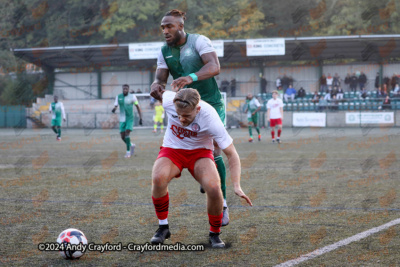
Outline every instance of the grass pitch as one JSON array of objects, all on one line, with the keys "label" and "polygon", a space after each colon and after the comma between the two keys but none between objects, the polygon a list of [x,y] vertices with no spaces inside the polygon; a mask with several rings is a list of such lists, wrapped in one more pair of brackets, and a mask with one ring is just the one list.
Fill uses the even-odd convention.
[{"label": "grass pitch", "polygon": [[[254,207],[249,207],[234,195],[228,174],[227,202],[230,207],[230,224],[222,229],[221,238],[228,244],[225,250],[212,250],[208,244],[208,222],[204,195],[199,193],[199,186],[185,169],[181,178],[173,180],[169,186],[170,198],[169,220],[172,237],[165,243],[204,244],[207,248],[201,252],[87,252],[80,260],[66,261],[56,252],[40,252],[37,245],[42,242],[55,242],[59,233],[66,228],[77,228],[84,232],[90,243],[131,243],[142,244],[149,241],[158,225],[151,199],[151,169],[162,141],[162,136],[153,134],[148,130],[133,130],[131,137],[136,146],[135,157],[124,159],[125,147],[119,137],[118,130],[63,130],[63,140],[59,143],[50,129],[34,130],[8,129],[0,131],[0,198],[1,230],[0,263],[5,266],[240,266],[273,266],[393,220],[400,217],[398,172],[399,166],[400,128],[313,129],[283,128],[281,145],[271,143],[269,132],[262,130],[262,142],[247,143],[248,133],[246,129],[235,129],[230,131],[242,162],[242,188],[252,200]],[[300,266],[400,266],[400,229],[398,225],[298,265]]]}]

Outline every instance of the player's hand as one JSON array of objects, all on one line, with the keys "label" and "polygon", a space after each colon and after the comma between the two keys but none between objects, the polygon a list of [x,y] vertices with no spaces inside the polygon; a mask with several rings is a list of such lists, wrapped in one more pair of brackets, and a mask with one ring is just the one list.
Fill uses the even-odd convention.
[{"label": "player's hand", "polygon": [[153,83],[151,86],[151,91],[150,95],[154,98],[160,101],[162,101],[162,93],[165,92],[165,91],[162,85],[161,85],[157,83]]},{"label": "player's hand", "polygon": [[112,111],[112,113],[115,113],[116,109],[117,108],[113,108]]},{"label": "player's hand", "polygon": [[247,203],[251,206],[253,206],[251,201],[249,197],[245,195],[245,194],[240,187],[238,187],[234,189],[236,195],[237,195],[242,198],[246,200]]},{"label": "player's hand", "polygon": [[139,123],[139,125],[143,126],[141,125],[143,125],[142,120],[142,118],[140,118]]},{"label": "player's hand", "polygon": [[193,81],[193,79],[189,76],[184,76],[186,77],[181,77],[175,80],[171,83],[172,91],[176,92],[183,88],[183,87],[192,83]]},{"label": "player's hand", "polygon": [[267,118],[267,121],[270,122],[270,118]]}]

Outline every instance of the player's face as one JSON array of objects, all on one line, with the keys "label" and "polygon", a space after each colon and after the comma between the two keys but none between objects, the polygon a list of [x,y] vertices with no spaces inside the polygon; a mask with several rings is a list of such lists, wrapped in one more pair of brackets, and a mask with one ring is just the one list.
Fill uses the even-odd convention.
[{"label": "player's face", "polygon": [[56,96],[54,96],[54,102],[57,103],[58,101],[58,97]]},{"label": "player's face", "polygon": [[125,86],[124,88],[123,86],[123,94],[126,95],[128,94],[129,90],[129,88]]},{"label": "player's face", "polygon": [[184,108],[186,109],[181,109],[177,107],[176,106],[176,111],[178,115],[181,125],[185,127],[191,124],[194,120],[196,116],[199,112],[201,108],[199,105],[197,107],[193,109],[190,107]]},{"label": "player's face", "polygon": [[176,46],[182,38],[181,33],[183,30],[183,26],[182,19],[177,17],[170,16],[166,16],[162,19],[161,23],[161,27],[164,37],[168,46]]},{"label": "player's face", "polygon": [[274,100],[275,99],[277,98],[277,93],[273,93],[272,95]]}]

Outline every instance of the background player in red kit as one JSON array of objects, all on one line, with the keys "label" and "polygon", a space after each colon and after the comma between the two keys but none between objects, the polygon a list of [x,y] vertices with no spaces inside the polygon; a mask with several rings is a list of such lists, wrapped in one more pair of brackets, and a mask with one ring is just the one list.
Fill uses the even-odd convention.
[{"label": "background player in red kit", "polygon": [[159,223],[159,227],[151,240],[152,244],[162,243],[171,235],[168,224],[168,209],[169,205],[168,184],[174,177],[179,178],[183,168],[187,168],[194,178],[201,184],[207,195],[207,209],[210,226],[209,240],[213,248],[222,248],[226,246],[219,236],[222,221],[223,201],[218,172],[213,157],[213,140],[215,140],[228,158],[232,182],[236,194],[252,205],[251,201],[243,192],[240,185],[240,177],[241,171],[240,160],[232,141],[217,113],[213,107],[204,101],[200,101],[200,96],[197,90],[189,88],[180,90],[176,93],[171,91],[165,91],[160,88],[158,94],[155,98],[162,101],[164,109],[168,117],[168,125],[161,149],[152,169],[152,197]]},{"label": "background player in red kit", "polygon": [[273,98],[268,101],[267,104],[267,119],[270,123],[271,131],[272,142],[275,143],[275,126],[279,127],[278,128],[276,141],[280,144],[280,137],[282,129],[283,113],[283,103],[281,99],[277,98],[278,96],[278,91],[274,90],[272,93]]}]

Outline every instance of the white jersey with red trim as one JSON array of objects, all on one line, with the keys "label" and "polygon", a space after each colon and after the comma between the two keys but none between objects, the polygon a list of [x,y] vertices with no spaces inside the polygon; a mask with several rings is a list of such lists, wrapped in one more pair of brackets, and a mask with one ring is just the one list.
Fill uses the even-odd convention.
[{"label": "white jersey with red trim", "polygon": [[201,148],[214,150],[213,141],[214,139],[222,150],[231,145],[233,140],[228,133],[225,128],[215,109],[207,103],[201,100],[200,103],[201,108],[199,112],[192,123],[186,127],[182,126],[178,117],[173,100],[176,94],[175,92],[169,91],[163,92],[163,99],[162,103],[165,111],[168,117],[168,126],[164,138],[162,146],[177,149],[192,150]]},{"label": "white jersey with red trim", "polygon": [[282,114],[281,113],[280,108],[283,107],[283,103],[281,99],[277,98],[275,101],[272,97],[267,103],[267,109],[270,109],[270,119],[277,119],[282,118]]}]

